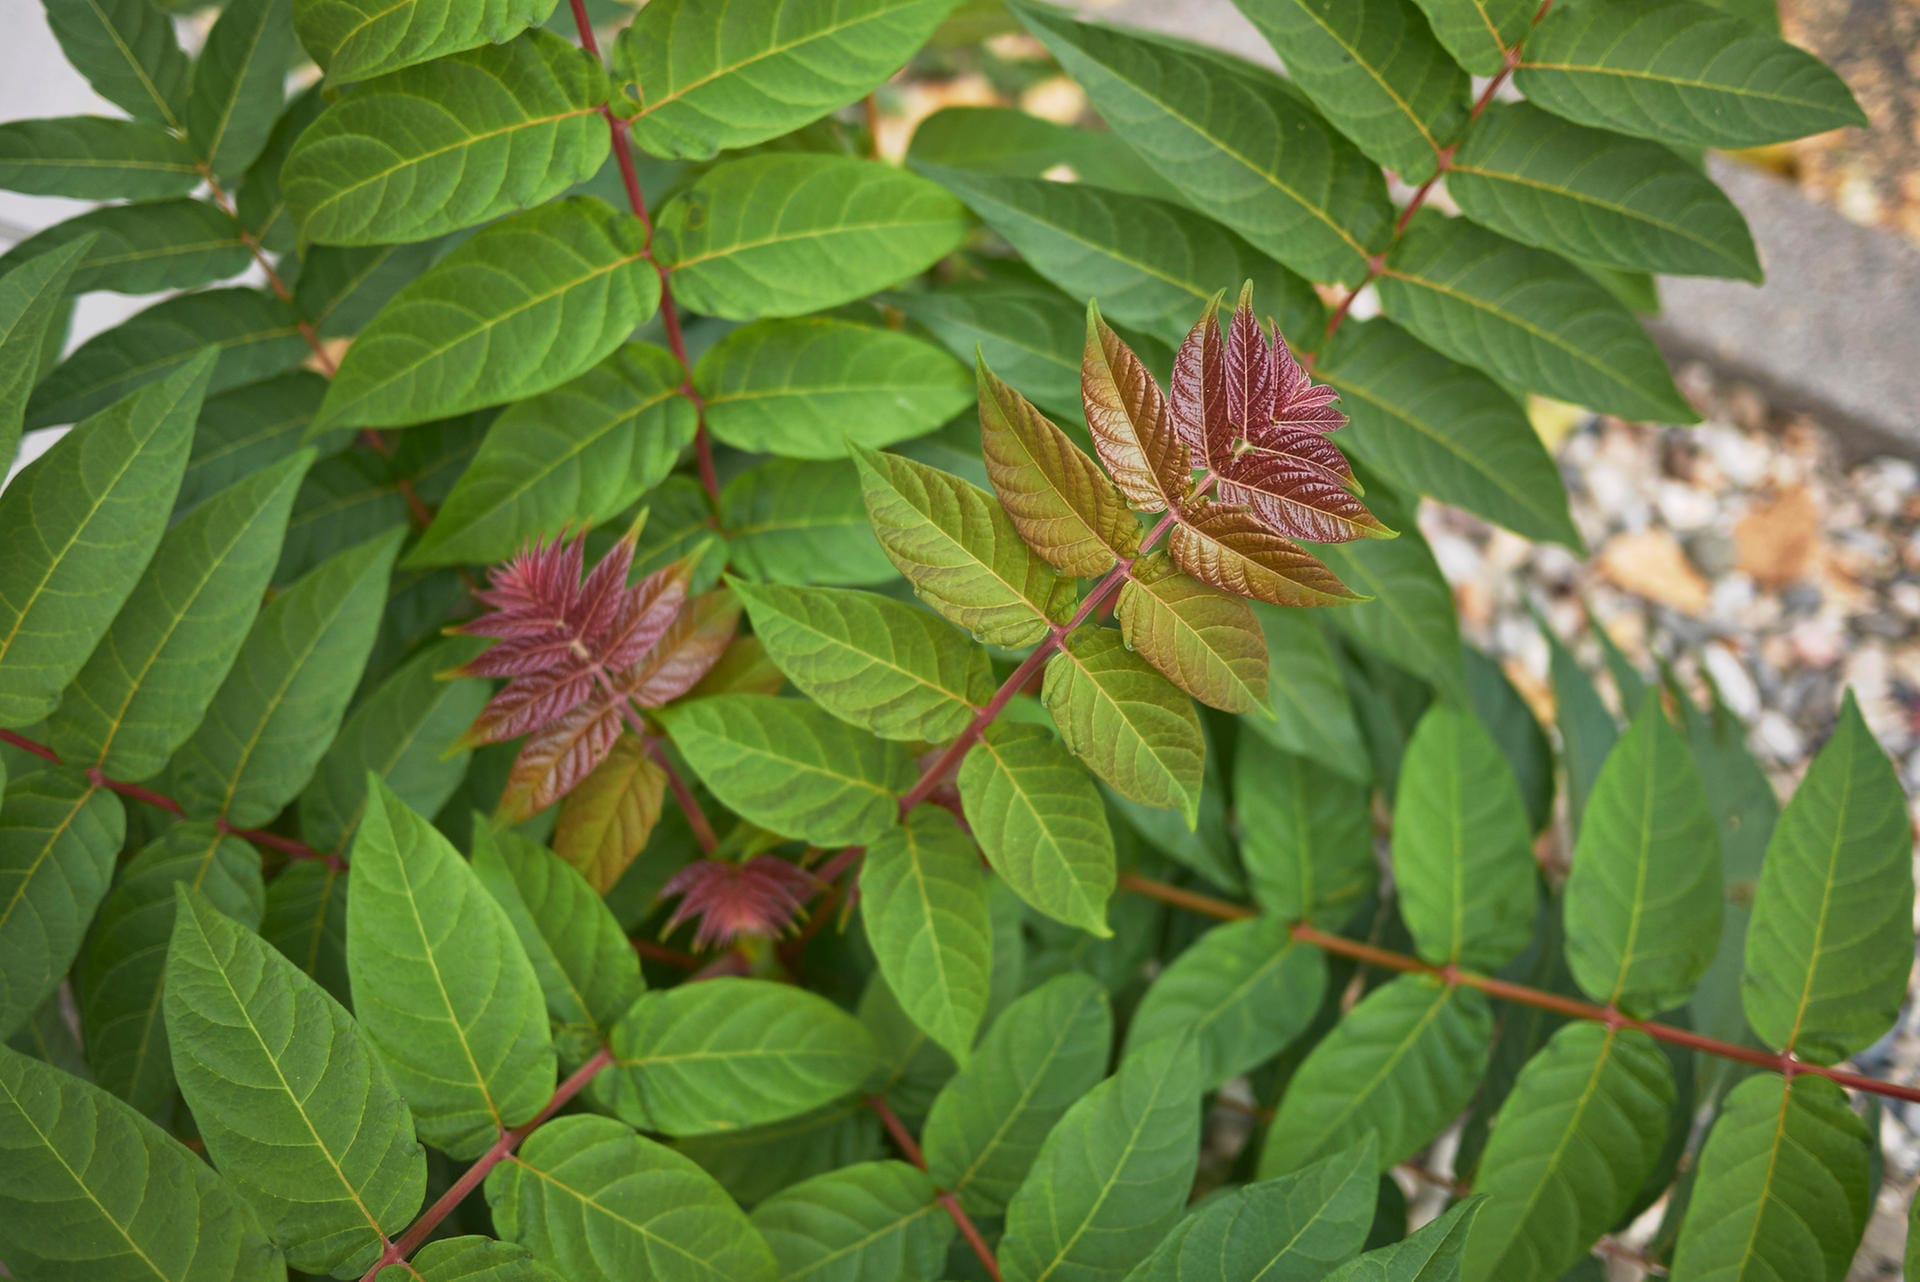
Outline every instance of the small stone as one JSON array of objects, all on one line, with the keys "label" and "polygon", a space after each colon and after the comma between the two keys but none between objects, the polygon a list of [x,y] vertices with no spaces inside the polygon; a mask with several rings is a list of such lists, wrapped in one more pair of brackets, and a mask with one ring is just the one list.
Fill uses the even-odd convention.
[{"label": "small stone", "polygon": [[1804,737],[1784,714],[1776,710],[1767,710],[1760,715],[1753,728],[1752,735],[1754,746],[1761,755],[1773,761],[1783,763],[1796,763],[1802,759],[1805,751]]},{"label": "small stone", "polygon": [[1696,532],[1686,540],[1685,548],[1687,556],[1700,571],[1710,577],[1717,577],[1731,571],[1738,562],[1738,551],[1731,537],[1720,529],[1707,529]]},{"label": "small stone", "polygon": [[1771,462],[1769,449],[1763,442],[1726,425],[1709,423],[1701,426],[1696,431],[1718,470],[1735,486],[1743,489],[1755,486],[1766,476]]},{"label": "small stone", "polygon": [[1844,652],[1845,642],[1844,630],[1837,620],[1826,618],[1814,618],[1797,623],[1787,634],[1795,659],[1803,665],[1814,668],[1827,668],[1838,662]]},{"label": "small stone", "polygon": [[1786,588],[1781,595],[1781,604],[1788,613],[1798,615],[1812,614],[1819,609],[1823,601],[1823,593],[1817,585],[1807,582],[1801,582]]},{"label": "small stone", "polygon": [[1920,619],[1920,582],[1902,581],[1894,584],[1889,588],[1887,594],[1888,602],[1894,612],[1909,619]]},{"label": "small stone", "polygon": [[1702,651],[1701,662],[1729,709],[1743,720],[1750,720],[1759,714],[1761,704],[1759,692],[1752,678],[1745,667],[1729,648],[1720,644],[1708,644]]},{"label": "small stone", "polygon": [[1769,424],[1770,412],[1767,402],[1756,389],[1744,384],[1729,389],[1723,399],[1725,412],[1740,427],[1750,432],[1761,432],[1766,430]]},{"label": "small stone", "polygon": [[1719,506],[1712,494],[1690,485],[1670,481],[1661,483],[1656,503],[1661,520],[1668,527],[1679,532],[1689,532],[1703,528],[1714,522],[1719,514]]}]

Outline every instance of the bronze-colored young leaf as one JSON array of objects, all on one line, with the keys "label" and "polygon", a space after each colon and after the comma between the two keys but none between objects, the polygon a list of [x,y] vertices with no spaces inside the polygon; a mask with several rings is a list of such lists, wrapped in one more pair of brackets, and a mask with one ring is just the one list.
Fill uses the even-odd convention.
[{"label": "bronze-colored young leaf", "polygon": [[1343,485],[1341,476],[1306,455],[1276,448],[1241,454],[1227,462],[1217,489],[1223,501],[1247,505],[1272,531],[1319,543],[1339,543],[1361,538],[1391,537],[1392,533]]},{"label": "bronze-colored young leaf", "polygon": [[1157,382],[1133,352],[1103,321],[1096,305],[1090,304],[1082,369],[1082,392],[1087,420],[1097,452],[1117,486],[1135,508],[1154,513],[1182,503],[1191,488],[1192,461],[1187,446],[1169,423],[1165,398]]},{"label": "bronze-colored young leaf", "polygon": [[580,871],[596,891],[604,895],[620,878],[645,845],[660,816],[667,781],[665,771],[649,755],[646,741],[636,734],[622,734],[601,764],[564,798],[552,838],[553,850]]},{"label": "bronze-colored young leaf", "polygon": [[1286,606],[1316,606],[1341,604],[1369,599],[1351,591],[1320,560],[1291,541],[1272,532],[1247,508],[1214,504],[1174,524],[1170,534],[1170,552],[1175,566],[1203,582],[1231,594]]}]

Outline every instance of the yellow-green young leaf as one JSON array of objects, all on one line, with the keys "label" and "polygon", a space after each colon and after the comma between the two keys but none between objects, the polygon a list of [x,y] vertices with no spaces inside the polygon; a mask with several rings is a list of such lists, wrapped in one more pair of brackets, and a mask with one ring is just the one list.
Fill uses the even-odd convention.
[{"label": "yellow-green young leaf", "polygon": [[251,929],[259,925],[266,897],[258,852],[245,842],[223,833],[210,821],[176,824],[151,841],[127,864],[106,900],[90,935],[77,977],[87,1062],[97,1084],[124,1099],[138,1111],[151,1114],[166,1104],[175,1083],[161,1007],[165,953],[175,918],[175,885],[183,885],[204,897],[223,913]]},{"label": "yellow-green young leaf", "polygon": [[82,74],[100,95],[136,118],[180,128],[192,68],[175,37],[171,18],[150,0],[43,0],[48,25],[71,66]]},{"label": "yellow-green young leaf", "polygon": [[1402,1240],[1370,1251],[1326,1275],[1326,1282],[1456,1282],[1460,1277],[1471,1228],[1483,1204],[1479,1198],[1469,1198],[1450,1207],[1445,1213]]},{"label": "yellow-green young leaf", "polygon": [[669,352],[650,343],[624,344],[587,372],[559,387],[509,406],[491,425],[472,463],[464,470],[418,545],[404,559],[409,567],[490,562],[506,558],[531,537],[555,533],[568,522],[597,523],[623,513],[664,478],[693,439],[697,420],[693,404],[679,393],[683,373]]},{"label": "yellow-green young leaf", "polygon": [[370,774],[368,806],[353,845],[349,883],[347,963],[359,1022],[413,1110],[422,1138],[455,1158],[477,1158],[501,1132],[530,1119],[553,1093],[556,1067],[538,980],[503,908],[488,894],[469,865],[436,830]]},{"label": "yellow-green young leaf", "polygon": [[1538,872],[1524,806],[1507,759],[1474,715],[1437,703],[1422,716],[1407,745],[1399,773],[1393,817],[1392,856],[1401,913],[1421,957],[1435,965],[1454,964],[1495,971],[1523,950],[1532,937],[1536,913]]},{"label": "yellow-green young leaf", "polygon": [[1308,283],[1220,225],[1177,205],[1071,182],[996,175],[921,163],[915,167],[959,196],[1033,268],[1072,298],[1098,298],[1104,314],[1176,344],[1191,329],[1195,315],[1218,303],[1223,282],[1251,280],[1262,303],[1275,311],[1284,332],[1306,333],[1325,320],[1324,308]]},{"label": "yellow-green young leaf", "polygon": [[765,980],[724,978],[642,995],[612,1031],[613,1066],[596,1078],[591,1089],[601,1102],[636,1127],[677,1137],[768,1123],[794,1117],[858,1088],[880,1065],[873,1039],[856,1019],[825,998],[789,985]]},{"label": "yellow-green young leaf", "polygon": [[1705,790],[1687,744],[1667,719],[1658,692],[1648,692],[1632,725],[1608,755],[1582,814],[1572,873],[1565,886],[1567,963],[1574,978],[1591,998],[1644,1018],[1683,1004],[1715,956],[1722,916],[1723,881],[1719,837]]},{"label": "yellow-green young leaf", "polygon": [[1249,743],[1234,759],[1234,801],[1240,822],[1242,859],[1251,891],[1263,911],[1287,922],[1304,921],[1325,929],[1338,929],[1352,919],[1362,904],[1371,901],[1378,878],[1374,857],[1368,787],[1328,769],[1320,755],[1306,756],[1289,751],[1267,752]]},{"label": "yellow-green young leaf", "polygon": [[139,1112],[79,1078],[9,1049],[0,1048],[0,1250],[21,1279],[85,1278],[90,1282],[276,1282],[286,1276],[284,1259],[218,1173]]},{"label": "yellow-green young leaf", "polygon": [[801,701],[746,694],[720,695],[655,710],[658,717],[693,770],[720,801],[749,821],[785,836],[826,846],[865,843],[885,833],[897,820],[898,796],[911,786],[917,774],[906,750],[851,727],[819,708]]},{"label": "yellow-green young leaf", "polygon": [[510,830],[496,830],[483,822],[475,824],[472,865],[481,882],[502,906],[535,970],[552,1020],[563,1028],[583,1031],[595,1047],[645,987],[637,957],[607,905],[578,872],[547,849]]},{"label": "yellow-green young leaf", "polygon": [[613,887],[643,848],[660,817],[667,781],[665,770],[648,755],[646,741],[635,734],[622,734],[602,763],[564,797],[551,840],[555,854],[580,872],[597,893],[604,894]]},{"label": "yellow-green young leaf", "polygon": [[395,295],[348,349],[315,424],[315,430],[333,426],[396,426],[413,424],[543,392],[586,372],[623,343],[634,328],[652,315],[659,300],[660,277],[644,256],[645,234],[638,220],[593,197],[565,198],[494,223],[463,243]]},{"label": "yellow-green young leaf", "polygon": [[91,244],[71,244],[38,259],[23,263],[0,275],[0,458],[10,467],[16,451],[29,394],[41,375],[44,352],[55,334],[64,331],[69,285],[76,269],[90,253]]},{"label": "yellow-green young leaf", "polygon": [[1303,1031],[1319,1006],[1326,979],[1325,954],[1291,939],[1287,920],[1266,915],[1213,927],[1183,951],[1153,979],[1129,1024],[1125,1054],[1165,1037],[1191,1035],[1198,1043],[1198,1070],[1201,1086],[1209,1090],[1274,1058]]},{"label": "yellow-green young leaf", "polygon": [[1580,548],[1559,470],[1515,396],[1477,370],[1444,357],[1387,319],[1345,323],[1323,353],[1314,375],[1340,391],[1340,406],[1352,420],[1339,437],[1340,445],[1402,489],[1420,493],[1466,509],[1528,537]]},{"label": "yellow-green young leaf", "polygon": [[860,877],[860,914],[882,976],[909,1017],[965,1067],[989,998],[993,946],[988,896],[989,883],[973,843],[948,812],[925,807],[868,847]]},{"label": "yellow-green young leaf", "polygon": [[1136,520],[1094,461],[1016,390],[994,376],[981,353],[976,360],[981,447],[990,480],[1008,517],[1027,544],[1062,572],[1075,577],[1090,577],[1107,572],[1120,556],[1131,556],[1139,549],[1140,533]]},{"label": "yellow-green young leaf", "polygon": [[1255,603],[1251,605],[1265,638],[1271,713],[1241,721],[1275,747],[1313,760],[1325,771],[1362,784],[1373,781],[1373,766],[1361,738],[1354,709],[1325,631],[1311,614]]},{"label": "yellow-green young leaf", "polygon": [[1128,1055],[1114,1075],[1077,1101],[1048,1135],[1028,1175],[1008,1204],[1005,1234],[996,1253],[1008,1282],[1038,1282],[1052,1278],[1117,1278],[1136,1264],[1177,1220],[1189,1196],[1198,1156],[1202,1083],[1195,1041],[1185,1036],[1169,1036]]},{"label": "yellow-green young leaf", "polygon": [[301,43],[334,83],[362,80],[396,68],[510,38],[526,28],[546,21],[558,0],[397,0],[295,0],[295,25]]},{"label": "yellow-green young leaf", "polygon": [[1478,76],[1492,76],[1503,68],[1507,49],[1518,45],[1530,30],[1532,19],[1539,7],[1533,0],[1413,0],[1424,12],[1435,36],[1464,68]]},{"label": "yellow-green young leaf", "polygon": [[1267,649],[1260,625],[1248,603],[1215,590],[1175,570],[1162,552],[1136,564],[1120,592],[1115,613],[1126,644],[1183,691],[1206,704],[1230,712],[1270,712]]},{"label": "yellow-green young leaf", "polygon": [[1124,796],[1148,806],[1181,809],[1190,828],[1196,825],[1205,758],[1205,742],[1193,704],[1124,643],[1119,631],[1108,628],[1084,628],[1073,633],[1046,666],[1042,697],[1067,746],[1097,775]]},{"label": "yellow-green young leaf", "polygon": [[694,371],[694,383],[705,404],[708,426],[717,440],[744,450],[811,459],[844,458],[848,443],[876,449],[930,433],[967,407],[970,389],[963,368],[939,348],[909,335],[823,316],[752,323],[735,330],[706,351]]},{"label": "yellow-green young leaf", "polygon": [[733,589],[745,606],[771,661],[804,693],[838,717],[886,738],[914,742],[940,742],[958,735],[993,694],[994,682],[988,654],[928,613],[877,594],[843,589],[787,587],[732,581]]},{"label": "yellow-green young leaf", "polygon": [[901,1161],[887,1160],[848,1166],[812,1178],[777,1194],[754,1209],[750,1220],[779,1261],[782,1277],[802,1282],[932,1279],[941,1275],[956,1224],[936,1197],[940,1191],[926,1173]]},{"label": "yellow-green young leaf", "polygon": [[534,1259],[531,1250],[524,1246],[472,1235],[434,1240],[423,1247],[404,1263],[387,1266],[377,1276],[377,1282],[558,1282],[555,1275]]},{"label": "yellow-green young leaf", "polygon": [[144,122],[92,116],[76,116],[12,121],[0,125],[0,188],[32,195],[63,196],[86,200],[147,200],[189,193],[202,181],[190,146],[163,128]]},{"label": "yellow-green young leaf", "polygon": [[181,887],[176,890],[176,920],[167,959],[164,1008],[176,1076],[214,1166],[251,1206],[296,1269],[349,1275],[366,1269],[380,1253],[382,1236],[400,1233],[420,1207],[427,1167],[408,1107],[348,1011],[261,939]]},{"label": "yellow-green young leaf", "polygon": [[1891,762],[1873,738],[1850,692],[1844,700],[1834,735],[1819,752],[1776,825],[1763,862],[1747,935],[1742,997],[1749,1023],[1767,1045],[1822,1063],[1831,1063],[1872,1045],[1893,1023],[1902,1000],[1913,950],[1911,836],[1904,798]]},{"label": "yellow-green young leaf", "polygon": [[1744,217],[1718,186],[1696,167],[1666,147],[1567,122],[1526,103],[1494,104],[1472,131],[1448,170],[1447,189],[1467,217],[1516,239],[1590,263],[1670,274],[1719,276],[1758,281],[1762,274]]},{"label": "yellow-green young leaf", "polygon": [[1437,350],[1487,371],[1502,383],[1626,417],[1685,424],[1699,418],[1674,385],[1659,351],[1626,307],[1588,275],[1557,256],[1526,246],[1464,221],[1423,210],[1391,252],[1379,288],[1383,312]]},{"label": "yellow-green young leaf", "polygon": [[888,557],[930,606],[986,643],[1016,647],[1038,640],[1053,622],[1064,622],[1073,608],[1073,582],[1057,575],[1025,544],[1009,518],[990,495],[967,481],[898,455],[859,450],[855,456],[873,529]]},{"label": "yellow-green young leaf", "polygon": [[1261,1178],[1285,1173],[1352,1145],[1369,1131],[1379,1136],[1382,1171],[1423,1147],[1460,1114],[1477,1088],[1493,1034],[1493,1013],[1485,996],[1476,989],[1447,986],[1425,975],[1405,975],[1369,992],[1311,1052],[1293,1075],[1267,1136],[1257,1171]]},{"label": "yellow-green young leaf", "polygon": [[1112,1017],[1106,992],[1088,975],[1071,973],[1055,976],[1009,1005],[994,1021],[969,1065],[944,1085],[934,1102],[923,1133],[928,1172],[973,1214],[998,1215],[1024,1179],[1047,1134],[1072,1104],[1092,1090],[1105,1074],[1112,1036]]},{"label": "yellow-green young leaf", "polygon": [[281,187],[302,236],[320,244],[375,244],[422,240],[491,220],[499,215],[537,204],[592,176],[607,158],[608,128],[598,109],[610,91],[602,66],[575,45],[550,32],[533,31],[502,45],[485,45],[392,73],[353,88],[301,133],[280,175]]},{"label": "yellow-green young leaf", "polygon": [[57,987],[77,955],[94,912],[106,894],[125,831],[125,814],[116,796],[66,772],[42,771],[11,782],[0,810],[0,1038],[13,1034]]},{"label": "yellow-green young leaf", "polygon": [[930,181],[877,161],[844,156],[785,153],[747,157],[716,164],[673,198],[659,213],[654,249],[663,267],[673,270],[674,295],[694,310],[729,319],[792,316],[849,302],[916,274],[959,246],[967,230],[966,212],[957,200]]},{"label": "yellow-green young leaf", "polygon": [[908,164],[928,163],[992,174],[1038,179],[1062,164],[1072,169],[1076,181],[1110,191],[1178,203],[1180,193],[1153,171],[1141,165],[1136,154],[1117,135],[1106,129],[1078,128],[1037,117],[1015,107],[955,106],[943,108],[916,124],[907,153]]},{"label": "yellow-green young leaf", "polygon": [[1186,46],[1109,27],[1072,21],[1059,11],[1023,1],[1010,6],[1082,85],[1111,128],[1190,203],[1308,279],[1354,283],[1365,273],[1369,256],[1388,247],[1394,215],[1380,170],[1331,129],[1289,86],[1259,69]]},{"label": "yellow-green young leaf", "polygon": [[1465,1277],[1470,1282],[1552,1282],[1574,1266],[1631,1207],[1636,1193],[1658,1163],[1676,1093],[1665,1054],[1642,1032],[1578,1023],[1564,1026],[1523,1069],[1502,1106],[1477,1168],[1474,1190],[1487,1196],[1469,1235]]},{"label": "yellow-green young leaf", "polygon": [[[734,567],[744,574],[779,583],[858,585],[893,582],[897,574],[869,524],[859,472],[847,461],[803,461],[775,459],[741,473],[722,488],[721,523],[731,536],[728,547]],[[689,493],[702,531],[707,530],[705,505],[696,488]]]},{"label": "yellow-green young leaf", "polygon": [[27,726],[50,714],[136,584],[160,540],[184,468],[194,420],[200,408],[212,362],[204,356],[163,381],[82,422],[26,468],[0,494],[0,528],[6,531],[8,553],[0,563],[0,726]]},{"label": "yellow-green young leaf", "polygon": [[876,88],[913,58],[954,5],[955,0],[814,0],[803,5],[767,0],[662,0],[649,6],[621,33],[614,50],[615,72],[632,83],[625,90],[636,106],[632,127],[637,145],[649,154],[700,159],[789,133]]},{"label": "yellow-green young leaf", "polygon": [[237,222],[216,206],[204,201],[185,198],[99,208],[53,226],[25,240],[0,260],[0,272],[83,238],[95,238],[68,285],[72,293],[106,290],[129,294],[146,294],[198,286],[240,273],[252,262]]},{"label": "yellow-green young leaf", "polygon": [[1310,0],[1278,0],[1272,3],[1234,0],[1284,60],[1289,80],[1367,155],[1412,184],[1433,175],[1440,150],[1455,141],[1467,121],[1470,80],[1440,46],[1423,16],[1406,0],[1355,0],[1331,5]]},{"label": "yellow-green young leaf", "polygon": [[194,65],[190,89],[185,101],[184,120],[188,140],[216,176],[236,177],[244,173],[265,146],[283,102],[287,71],[295,48],[291,0],[230,0],[209,33]]},{"label": "yellow-green young leaf", "polygon": [[485,1194],[498,1233],[525,1246],[568,1278],[603,1276],[612,1260],[635,1276],[696,1282],[775,1282],[781,1275],[771,1252],[735,1202],[694,1162],[611,1118],[577,1114],[543,1125],[510,1160],[500,1163],[486,1179]]},{"label": "yellow-green young leaf", "polygon": [[236,826],[254,826],[271,820],[306,784],[334,737],[373,644],[387,596],[388,573],[404,531],[397,528],[334,556],[264,606],[195,733],[175,754],[168,768],[169,790],[194,815],[220,815]]},{"label": "yellow-green young leaf", "polygon": [[1754,24],[1689,0],[1593,0],[1555,8],[1527,41],[1515,84],[1538,106],[1577,122],[1680,145],[1740,148],[1775,143],[1849,125],[1866,125],[1867,120],[1840,77],[1812,55]]},{"label": "yellow-green young leaf", "polygon": [[1067,750],[1043,726],[997,722],[990,726],[963,759],[957,780],[966,819],[989,862],[1014,891],[1040,913],[1103,938],[1112,934],[1106,923],[1107,903],[1117,883],[1116,850],[1097,788]]},{"label": "yellow-green young leaf", "polygon": [[54,747],[70,762],[100,767],[114,778],[138,781],[158,774],[176,749],[191,736],[240,649],[276,563],[294,494],[313,456],[306,450],[247,478],[192,511],[164,535],[151,563],[50,719],[47,730]]},{"label": "yellow-green young leaf", "polygon": [[1680,1231],[1672,1277],[1687,1282],[1766,1277],[1821,1282],[1844,1282],[1867,1221],[1873,1200],[1873,1137],[1839,1088],[1825,1079],[1802,1074],[1789,1083],[1775,1073],[1752,1076],[1729,1093],[1701,1154],[1698,1174]]}]

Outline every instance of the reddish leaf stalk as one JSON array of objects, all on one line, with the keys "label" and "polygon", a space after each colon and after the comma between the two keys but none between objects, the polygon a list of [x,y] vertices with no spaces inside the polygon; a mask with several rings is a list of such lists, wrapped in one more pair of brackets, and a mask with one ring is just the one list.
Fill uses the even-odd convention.
[{"label": "reddish leaf stalk", "polygon": [[696,969],[702,964],[699,959],[688,953],[649,940],[634,938],[629,941],[637,955],[642,958],[654,960],[683,969],[691,971]]},{"label": "reddish leaf stalk", "polygon": [[[977,1228],[961,1207],[956,1196],[949,1190],[938,1190],[936,1200],[947,1212],[994,1282],[1000,1282],[1001,1274],[992,1252]],[[884,1127],[904,1156],[923,1172],[928,1169],[923,1152],[908,1129],[881,1096],[873,1095],[866,1098],[866,1105],[878,1116]]]},{"label": "reddish leaf stalk", "polygon": [[718,847],[718,839],[700,804],[683,778],[656,740],[649,738],[647,742],[647,753],[663,771],[669,788],[704,854],[711,856]]},{"label": "reddish leaf stalk", "polygon": [[[1920,1087],[1904,1086],[1845,1070],[1807,1062],[1788,1052],[1772,1052],[1731,1043],[1658,1022],[1633,1018],[1610,1006],[1604,1006],[1469,971],[1452,964],[1437,966],[1417,958],[1326,932],[1303,922],[1291,927],[1292,938],[1329,952],[1397,972],[1433,976],[1446,984],[1474,988],[1496,998],[1615,1028],[1639,1031],[1656,1040],[1779,1073],[1789,1079],[1801,1075],[1821,1076],[1843,1087],[1910,1102],[1920,1102]],[[1124,871],[1118,876],[1121,888],[1224,921],[1254,917],[1255,909]]]}]

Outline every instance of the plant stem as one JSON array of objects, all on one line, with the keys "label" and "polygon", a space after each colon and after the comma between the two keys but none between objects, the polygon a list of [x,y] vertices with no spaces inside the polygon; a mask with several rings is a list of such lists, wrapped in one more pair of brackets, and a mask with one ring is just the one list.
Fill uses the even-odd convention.
[{"label": "plant stem", "polygon": [[[936,1193],[936,1200],[947,1212],[994,1282],[1000,1282],[1001,1274],[993,1254],[978,1229],[960,1206],[957,1198],[951,1191],[942,1189]],[[928,1169],[923,1152],[909,1130],[880,1095],[873,1095],[866,1098],[866,1104],[876,1115],[904,1156],[923,1172]]]},{"label": "plant stem", "polygon": [[712,856],[719,844],[716,834],[688,785],[661,748],[658,741],[649,739],[647,745],[647,753],[663,771],[669,788],[683,813],[704,855]]},{"label": "plant stem", "polygon": [[[1904,1086],[1845,1070],[1803,1061],[1789,1052],[1772,1052],[1728,1042],[1674,1026],[1628,1016],[1612,1006],[1604,1006],[1465,970],[1455,965],[1435,965],[1417,958],[1323,931],[1303,921],[1290,927],[1291,938],[1326,951],[1400,973],[1428,975],[1448,985],[1474,988],[1496,998],[1617,1029],[1637,1030],[1656,1040],[1779,1073],[1789,1079],[1801,1075],[1821,1076],[1843,1087],[1910,1102],[1920,1102],[1920,1087]],[[1221,920],[1239,920],[1257,915],[1254,909],[1123,870],[1118,881],[1120,888]]]}]

